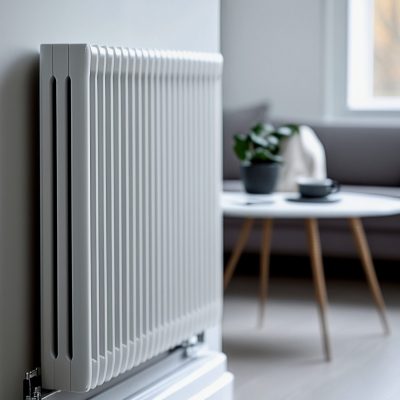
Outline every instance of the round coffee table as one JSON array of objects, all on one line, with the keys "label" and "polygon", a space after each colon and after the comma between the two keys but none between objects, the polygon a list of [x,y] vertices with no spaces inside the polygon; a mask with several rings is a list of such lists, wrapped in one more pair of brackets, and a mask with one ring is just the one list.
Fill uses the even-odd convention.
[{"label": "round coffee table", "polygon": [[232,277],[238,261],[247,241],[255,219],[263,219],[263,230],[260,263],[260,324],[262,326],[268,287],[270,244],[274,219],[304,219],[306,227],[309,246],[309,251],[316,295],[319,311],[324,351],[327,360],[331,360],[331,354],[326,315],[327,301],[326,289],[318,225],[318,219],[330,219],[343,218],[348,219],[371,292],[379,314],[385,334],[389,333],[389,327],[386,316],[385,305],[376,274],[361,218],[368,217],[388,216],[400,213],[400,200],[383,196],[343,192],[330,196],[331,202],[296,202],[297,195],[288,193],[275,193],[271,195],[252,195],[241,192],[223,192],[221,200],[222,208],[225,216],[245,218],[239,237],[226,267],[224,275],[224,287],[227,287]]}]

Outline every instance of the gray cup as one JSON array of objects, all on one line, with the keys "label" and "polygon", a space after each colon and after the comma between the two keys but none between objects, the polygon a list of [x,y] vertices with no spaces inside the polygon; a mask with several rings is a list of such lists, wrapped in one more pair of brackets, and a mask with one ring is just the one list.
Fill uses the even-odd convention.
[{"label": "gray cup", "polygon": [[331,179],[320,179],[306,178],[302,178],[297,181],[298,185],[298,189],[301,196],[305,198],[323,198],[331,194],[338,192],[340,189],[339,183]]}]

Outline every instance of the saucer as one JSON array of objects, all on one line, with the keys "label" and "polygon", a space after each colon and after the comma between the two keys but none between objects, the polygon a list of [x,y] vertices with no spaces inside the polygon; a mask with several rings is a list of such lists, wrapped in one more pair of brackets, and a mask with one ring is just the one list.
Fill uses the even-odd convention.
[{"label": "saucer", "polygon": [[298,195],[294,197],[287,197],[286,199],[287,201],[303,203],[318,203],[320,204],[333,203],[337,202],[341,200],[339,196],[331,195],[325,196],[327,197],[317,198],[313,198],[303,197],[300,195]]}]

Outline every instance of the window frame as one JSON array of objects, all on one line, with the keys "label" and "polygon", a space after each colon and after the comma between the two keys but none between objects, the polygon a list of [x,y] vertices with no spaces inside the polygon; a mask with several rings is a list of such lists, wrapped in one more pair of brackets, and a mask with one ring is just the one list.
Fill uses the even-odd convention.
[{"label": "window frame", "polygon": [[[360,78],[359,71],[355,68],[352,69],[350,65],[351,57],[351,37],[350,16],[352,3],[358,1],[368,2],[371,4],[372,0],[326,0],[324,3],[325,33],[324,43],[325,45],[325,73],[324,77],[325,95],[325,115],[328,120],[352,119],[359,120],[373,119],[380,122],[399,123],[400,119],[400,101],[384,98],[376,98],[371,102],[366,103],[361,101],[358,102],[353,99],[349,99],[350,91],[348,84],[349,78],[356,76]],[[368,33],[372,41],[373,30],[371,26]],[[373,60],[370,64],[370,68],[373,68]]]}]

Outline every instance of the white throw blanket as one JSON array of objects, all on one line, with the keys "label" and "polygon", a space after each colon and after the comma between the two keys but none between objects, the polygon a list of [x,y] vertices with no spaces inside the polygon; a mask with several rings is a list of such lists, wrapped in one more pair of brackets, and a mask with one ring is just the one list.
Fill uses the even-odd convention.
[{"label": "white throw blanket", "polygon": [[286,192],[290,192],[297,191],[297,179],[301,177],[324,179],[327,177],[325,151],[320,141],[313,130],[309,127],[304,125],[300,127],[300,132],[295,134],[284,143],[281,153],[284,159],[277,186],[277,191]]}]

